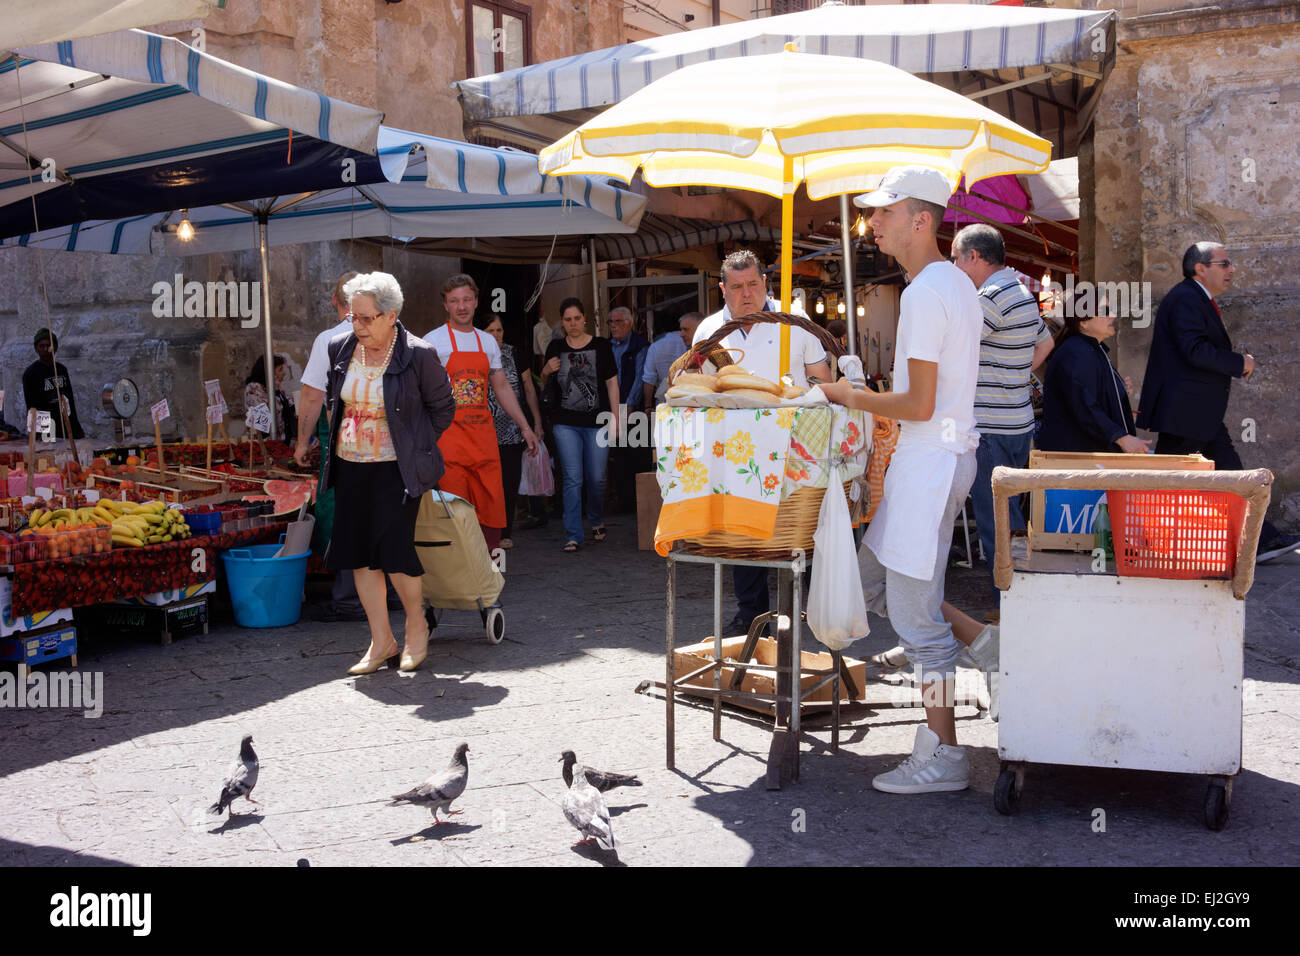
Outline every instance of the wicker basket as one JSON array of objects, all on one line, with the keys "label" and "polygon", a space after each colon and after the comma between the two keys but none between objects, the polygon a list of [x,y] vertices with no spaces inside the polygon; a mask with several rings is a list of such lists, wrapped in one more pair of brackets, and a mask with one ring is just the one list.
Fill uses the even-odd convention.
[{"label": "wicker basket", "polygon": [[[792,314],[777,312],[759,312],[725,322],[715,334],[690,348],[669,367],[668,380],[670,385],[680,372],[700,368],[705,361],[710,361],[719,369],[736,363],[730,352],[721,346],[722,340],[732,332],[752,323],[786,324],[803,329],[813,335],[837,359],[845,353],[837,338],[807,319]],[[833,360],[830,364],[833,377],[838,364]]]},{"label": "wicker basket", "polygon": [[[715,531],[699,537],[684,539],[685,550],[693,553],[716,557],[762,560],[787,559],[794,550],[801,550],[810,556],[814,549],[814,535],[817,528],[825,488],[804,487],[796,490],[779,505],[773,537],[762,539],[720,531]],[[842,489],[848,502],[851,482],[843,482]]]}]

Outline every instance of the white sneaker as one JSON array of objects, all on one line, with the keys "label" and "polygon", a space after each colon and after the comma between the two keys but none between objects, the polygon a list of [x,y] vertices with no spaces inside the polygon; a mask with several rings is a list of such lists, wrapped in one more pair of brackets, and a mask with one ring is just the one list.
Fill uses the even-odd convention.
[{"label": "white sneaker", "polygon": [[999,717],[999,695],[998,688],[1000,676],[1000,631],[997,625],[987,625],[967,649],[974,666],[982,672],[987,687],[988,709],[990,718],[996,722]]},{"label": "white sneaker", "polygon": [[874,788],[887,793],[906,794],[965,790],[969,782],[969,765],[966,747],[941,745],[939,736],[923,725],[917,728],[913,753],[892,771],[877,776],[871,781]]}]

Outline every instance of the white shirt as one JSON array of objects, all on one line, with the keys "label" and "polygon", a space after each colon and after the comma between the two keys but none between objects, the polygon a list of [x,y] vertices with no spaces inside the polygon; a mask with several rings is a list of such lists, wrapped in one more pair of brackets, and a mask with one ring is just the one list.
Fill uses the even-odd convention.
[{"label": "white shirt", "polygon": [[314,388],[322,392],[326,391],[329,367],[328,346],[331,339],[340,334],[352,331],[352,325],[349,319],[344,319],[335,326],[320,333],[314,340],[310,355],[301,377],[301,384]]},{"label": "white shirt", "polygon": [[893,370],[893,390],[898,393],[909,391],[909,358],[938,363],[934,412],[928,422],[901,422],[900,442],[921,441],[946,447],[957,453],[977,447],[978,435],[975,428],[974,401],[978,379],[983,312],[977,292],[968,277],[949,261],[936,261],[924,267],[902,293]]},{"label": "white shirt", "polygon": [[974,413],[983,312],[974,284],[952,263],[944,261],[928,264],[902,293],[894,372],[894,389],[900,393],[909,390],[908,359],[916,359],[938,363],[935,410],[928,422],[902,422],[898,444],[886,475],[882,502],[869,527],[864,542],[886,568],[923,581],[933,580],[939,531],[956,472],[958,455],[971,454],[978,444]]},{"label": "white shirt", "polygon": [[[777,383],[780,377],[780,341],[781,325],[774,323],[755,323],[747,334],[740,330],[733,331],[721,342],[722,346],[737,353],[738,362],[746,371]],[[808,386],[806,367],[827,360],[827,354],[820,342],[811,334],[801,328],[790,326],[789,373],[795,385],[804,388]],[[692,341],[693,346],[717,333],[723,324],[731,320],[729,309],[724,305],[723,309],[705,318],[698,326]],[[779,311],[779,304],[771,300],[766,300],[767,311]]]},{"label": "white shirt", "polygon": [[[490,372],[502,369],[501,353],[495,337],[475,328],[468,331],[456,331],[456,346],[459,351],[477,352],[481,350],[487,354]],[[434,347],[442,363],[446,365],[452,353],[451,337],[452,331],[449,324],[445,323],[424,336],[423,340]]]}]

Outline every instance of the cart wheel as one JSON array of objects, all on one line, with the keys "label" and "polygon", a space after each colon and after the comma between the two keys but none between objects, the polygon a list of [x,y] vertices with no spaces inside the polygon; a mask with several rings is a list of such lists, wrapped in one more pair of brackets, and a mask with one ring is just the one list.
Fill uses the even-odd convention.
[{"label": "cart wheel", "polygon": [[993,796],[995,808],[998,812],[1004,815],[1012,815],[1018,808],[1020,793],[1016,779],[1016,771],[1011,768],[1004,768],[1000,772],[995,784]]},{"label": "cart wheel", "polygon": [[1225,786],[1217,780],[1212,780],[1207,787],[1204,804],[1204,822],[1207,828],[1215,832],[1222,831],[1228,822],[1230,799]]},{"label": "cart wheel", "polygon": [[485,634],[489,643],[496,645],[503,640],[505,629],[505,622],[503,610],[499,607],[492,607],[485,610],[484,615]]}]

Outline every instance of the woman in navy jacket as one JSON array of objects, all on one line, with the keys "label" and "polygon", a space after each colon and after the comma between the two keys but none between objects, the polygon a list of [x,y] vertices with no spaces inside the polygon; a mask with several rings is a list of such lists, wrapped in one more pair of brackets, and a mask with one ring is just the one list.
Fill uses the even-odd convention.
[{"label": "woman in navy jacket", "polygon": [[1043,420],[1036,444],[1039,449],[1047,451],[1147,453],[1151,443],[1136,437],[1134,420],[1125,384],[1111,364],[1104,341],[1115,334],[1115,317],[1108,315],[1081,315],[1077,300],[1072,315],[1065,318],[1065,329],[1051,354],[1045,376]]}]

